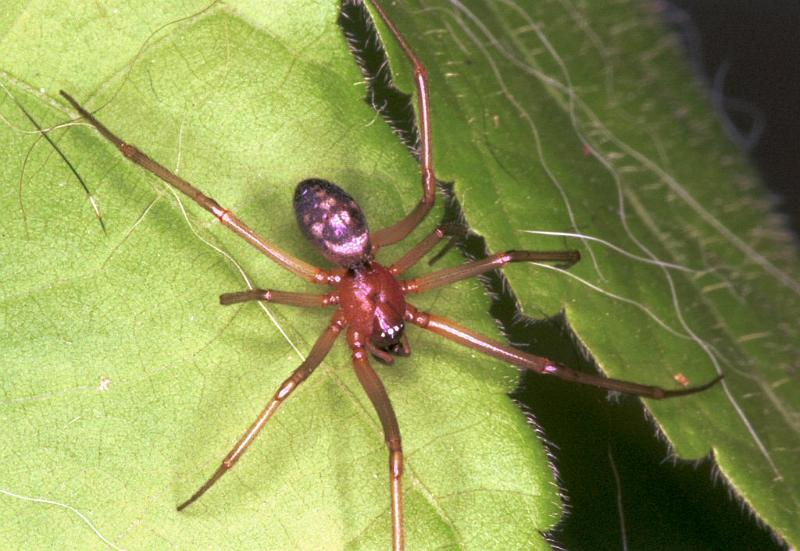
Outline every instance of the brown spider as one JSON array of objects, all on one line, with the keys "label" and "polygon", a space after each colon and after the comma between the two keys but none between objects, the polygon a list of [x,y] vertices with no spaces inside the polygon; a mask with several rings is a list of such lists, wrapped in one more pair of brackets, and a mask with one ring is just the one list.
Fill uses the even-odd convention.
[{"label": "brown spider", "polygon": [[364,214],[354,199],[339,187],[323,179],[306,179],[297,186],[294,198],[295,215],[302,232],[336,268],[327,271],[300,261],[267,241],[213,199],[142,152],[135,146],[121,140],[63,90],[61,95],[128,159],[148,170],[213,214],[219,221],[279,265],[307,281],[332,287],[328,294],[294,293],[261,288],[220,295],[222,305],[258,300],[301,307],[336,307],[334,314],[304,362],[286,380],[206,483],[176,509],[183,510],[213,486],[240,458],[286,398],[317,368],[345,327],[356,374],[379,416],[388,449],[393,550],[404,549],[403,498],[402,488],[403,454],[398,423],[390,400],[381,381],[369,362],[370,353],[383,363],[392,364],[395,356],[409,356],[410,348],[404,332],[405,323],[411,323],[467,347],[535,372],[614,391],[656,399],[676,397],[703,391],[717,382],[721,377],[697,387],[670,390],[584,373],[556,364],[546,358],[532,355],[481,335],[444,318],[420,311],[406,301],[406,296],[421,293],[516,262],[557,262],[567,269],[581,258],[578,251],[508,251],[452,268],[438,270],[416,279],[398,279],[445,237],[461,234],[464,229],[451,225],[441,225],[388,268],[380,264],[373,257],[379,248],[400,242],[420,224],[434,205],[436,180],[433,166],[427,74],[424,66],[377,1],[370,0],[413,65],[418,104],[421,141],[420,155],[423,195],[417,206],[398,223],[370,234]]}]

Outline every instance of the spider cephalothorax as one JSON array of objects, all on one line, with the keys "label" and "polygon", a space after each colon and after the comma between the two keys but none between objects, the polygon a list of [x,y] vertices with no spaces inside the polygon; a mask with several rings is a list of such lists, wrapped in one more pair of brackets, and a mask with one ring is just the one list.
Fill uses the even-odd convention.
[{"label": "spider cephalothorax", "polygon": [[415,208],[397,223],[370,234],[365,215],[354,199],[339,187],[323,179],[306,179],[297,186],[294,199],[295,213],[302,232],[336,268],[328,271],[299,260],[257,234],[235,215],[200,190],[141,152],[138,148],[121,140],[65,92],[60,92],[80,114],[129,159],[158,176],[214,215],[221,223],[279,265],[312,284],[332,286],[328,294],[297,293],[265,289],[253,289],[220,295],[220,302],[225,305],[258,300],[300,307],[336,307],[333,315],[302,364],[287,378],[210,478],[192,496],[177,507],[181,510],[199,498],[236,463],[278,408],[321,363],[343,329],[347,329],[347,343],[352,353],[353,368],[380,419],[389,453],[390,502],[393,550],[404,548],[403,491],[403,455],[399,426],[390,399],[379,377],[369,364],[369,353],[386,363],[392,363],[394,355],[409,355],[404,323],[415,325],[464,346],[538,373],[610,390],[657,399],[693,394],[712,386],[720,377],[698,387],[670,390],[576,371],[493,340],[447,319],[415,309],[405,298],[500,268],[511,262],[556,262],[565,269],[580,259],[578,251],[506,251],[456,267],[438,270],[415,279],[399,279],[444,237],[463,234],[463,228],[442,225],[387,267],[373,259],[376,249],[402,241],[420,224],[434,204],[436,184],[432,154],[427,74],[422,64],[378,2],[371,0],[414,68],[414,78],[417,94],[423,195]]},{"label": "spider cephalothorax", "polygon": [[369,350],[381,359],[387,361],[386,355],[376,353],[376,349],[407,356],[407,346],[397,347],[403,344],[406,305],[401,285],[388,269],[376,262],[369,262],[361,265],[354,269],[348,270],[337,289],[341,307],[351,321],[349,329],[369,338]]}]

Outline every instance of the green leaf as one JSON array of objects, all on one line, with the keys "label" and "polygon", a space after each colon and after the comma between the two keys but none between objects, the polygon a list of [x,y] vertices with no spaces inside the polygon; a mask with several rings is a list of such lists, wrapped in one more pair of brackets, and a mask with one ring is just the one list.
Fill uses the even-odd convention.
[{"label": "green leaf", "polygon": [[[70,171],[6,96],[0,103],[3,187],[0,394],[3,441],[0,500],[4,539],[11,547],[102,547],[105,539],[123,548],[387,548],[390,534],[385,446],[377,419],[353,375],[341,342],[311,379],[288,401],[237,467],[185,514],[173,509],[202,483],[325,326],[328,313],[282,307],[220,307],[216,295],[255,286],[304,291],[309,287],[263,258],[183,199],[184,211],[161,182],[131,165],[89,127],[61,129],[50,134],[90,186],[109,230],[105,236]],[[517,265],[505,270],[524,311],[538,316],[563,310],[577,337],[609,375],[667,387],[678,372],[697,384],[724,370],[726,386],[695,397],[649,405],[659,426],[681,457],[697,458],[713,450],[723,472],[746,502],[785,540],[796,543],[798,475],[791,462],[798,445],[798,384],[791,370],[797,356],[797,262],[750,172],[726,143],[652,17],[627,6],[578,14],[558,5],[495,3],[477,15],[458,4],[390,12],[430,69],[437,168],[441,180],[452,181],[470,226],[486,238],[490,249],[579,247],[585,260],[568,273]],[[56,92],[67,89],[115,131],[203,189],[284,249],[310,262],[322,262],[299,237],[290,205],[295,182],[314,175],[338,182],[361,202],[374,228],[387,225],[412,208],[420,195],[417,165],[363,98],[365,86],[338,28],[336,2],[292,2],[290,15],[280,5],[139,3],[121,8],[30,2],[0,16],[1,84],[45,126],[70,118]],[[408,548],[514,549],[546,546],[539,533],[556,525],[561,508],[544,450],[507,394],[517,383],[515,370],[414,330],[412,358],[378,369],[397,410],[405,447]],[[478,282],[470,281],[424,297],[418,304],[489,334],[496,333]],[[528,230],[578,232],[611,242],[634,258],[594,241],[540,236]],[[392,68],[411,91],[406,63],[387,37]],[[407,244],[436,225],[438,210]],[[693,272],[653,265],[653,259],[689,267]],[[382,252],[385,261],[406,248]],[[454,253],[442,265],[461,262]]]},{"label": "green leaf", "polygon": [[[105,236],[74,176],[49,145],[39,138],[7,95],[2,104],[3,195],[2,388],[2,436],[5,443],[0,480],[2,517],[22,520],[4,524],[4,539],[10,547],[102,547],[105,541],[124,548],[385,548],[390,538],[387,456],[378,419],[354,376],[346,347],[339,343],[314,376],[289,399],[245,457],[203,499],[181,514],[174,509],[211,474],[227,451],[309,349],[331,313],[254,305],[221,308],[216,296],[251,285],[304,291],[310,287],[266,260],[205,213],[126,160],[90,126],[53,130],[51,136],[92,189],[108,232]],[[412,156],[364,101],[364,83],[337,23],[337,3],[294,3],[292,15],[255,5],[187,5],[165,14],[159,4],[117,12],[94,6],[78,18],[78,7],[28,4],[3,29],[3,87],[46,126],[74,116],[57,97],[65,88],[123,138],[193,182],[283,248],[310,262],[322,261],[300,238],[291,207],[293,187],[302,179],[316,175],[339,183],[361,202],[374,228],[389,224],[413,207],[420,195],[419,170]],[[405,499],[409,547],[522,548],[545,545],[539,533],[557,522],[560,504],[546,456],[522,414],[507,397],[518,379],[516,370],[411,329],[413,357],[392,367],[378,366],[401,423],[406,457]],[[497,333],[478,282],[472,281],[421,298],[419,304],[489,333]],[[438,209],[412,239],[432,229],[441,213]],[[45,44],[29,46],[43,27]],[[394,259],[408,244],[382,255]],[[443,265],[462,262],[455,253]]]}]

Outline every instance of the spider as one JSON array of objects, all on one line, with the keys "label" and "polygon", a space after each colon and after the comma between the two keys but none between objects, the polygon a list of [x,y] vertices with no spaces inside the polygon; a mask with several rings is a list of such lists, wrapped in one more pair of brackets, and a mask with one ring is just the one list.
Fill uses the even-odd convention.
[{"label": "spider", "polygon": [[321,178],[309,178],[297,184],[293,202],[296,218],[303,234],[335,268],[323,269],[301,261],[260,236],[233,213],[137,148],[119,138],[66,92],[60,94],[107,140],[116,146],[125,157],[162,179],[212,214],[224,225],[283,268],[310,283],[332,287],[327,294],[286,292],[270,289],[254,289],[220,295],[221,305],[258,301],[312,308],[334,308],[333,315],[306,358],[279,387],[277,392],[226,456],[219,467],[195,493],[176,508],[181,511],[198,499],[235,465],[281,405],[318,367],[344,330],[355,373],[379,417],[389,454],[389,486],[393,550],[404,549],[403,490],[403,455],[399,425],[389,397],[376,371],[370,366],[370,355],[386,365],[394,362],[394,356],[408,356],[411,350],[404,330],[409,323],[462,345],[534,372],[613,391],[656,399],[672,398],[700,392],[714,385],[721,377],[699,386],[672,390],[584,373],[558,364],[546,358],[529,354],[484,336],[450,320],[415,308],[406,298],[499,268],[511,262],[554,262],[567,269],[581,259],[576,250],[554,251],[511,250],[451,268],[441,269],[418,278],[404,280],[400,277],[445,238],[456,239],[466,231],[458,225],[441,225],[392,264],[385,267],[374,258],[379,249],[402,241],[425,219],[435,202],[436,178],[432,158],[431,113],[426,69],[402,34],[376,0],[370,1],[413,65],[420,133],[419,155],[423,193],[416,207],[396,224],[370,233],[365,215],[355,200],[337,185]]}]

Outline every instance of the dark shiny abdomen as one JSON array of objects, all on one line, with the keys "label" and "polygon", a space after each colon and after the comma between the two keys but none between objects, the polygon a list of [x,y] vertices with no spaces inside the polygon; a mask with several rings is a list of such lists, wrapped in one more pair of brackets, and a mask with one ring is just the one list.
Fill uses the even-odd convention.
[{"label": "dark shiny abdomen", "polygon": [[309,241],[316,246],[329,261],[344,267],[352,267],[367,261],[371,254],[371,246],[366,218],[360,207],[352,197],[333,183],[320,179],[309,179],[301,182],[296,189],[294,199],[295,213],[300,229]]}]

